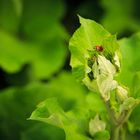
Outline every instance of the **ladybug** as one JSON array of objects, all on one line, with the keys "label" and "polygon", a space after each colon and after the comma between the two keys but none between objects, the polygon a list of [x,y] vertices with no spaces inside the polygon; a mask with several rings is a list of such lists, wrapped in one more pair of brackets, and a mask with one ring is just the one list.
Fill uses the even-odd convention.
[{"label": "ladybug", "polygon": [[96,50],[99,52],[103,52],[104,48],[100,45],[96,45],[98,46],[95,46]]}]

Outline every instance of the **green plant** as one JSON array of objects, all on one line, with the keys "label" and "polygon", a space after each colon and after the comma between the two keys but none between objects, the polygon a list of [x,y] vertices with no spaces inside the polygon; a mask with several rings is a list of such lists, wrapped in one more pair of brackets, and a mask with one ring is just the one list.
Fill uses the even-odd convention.
[{"label": "green plant", "polygon": [[[69,47],[71,52],[71,64],[73,71],[74,76],[76,77],[77,81],[81,82],[89,89],[89,93],[84,95],[84,100],[81,95],[76,96],[76,104],[71,108],[67,110],[63,110],[60,99],[58,102],[56,98],[50,98],[39,104],[36,110],[31,115],[30,119],[42,121],[56,126],[64,129],[66,136],[66,140],[110,140],[126,140],[128,134],[135,131],[140,130],[140,126],[136,126],[135,121],[135,117],[137,121],[139,117],[137,117],[139,109],[136,110],[136,106],[138,106],[140,102],[139,87],[139,64],[136,69],[133,67],[133,75],[130,67],[130,72],[128,67],[140,59],[136,57],[138,56],[131,55],[132,49],[131,51],[125,46],[134,46],[132,45],[138,38],[139,40],[140,35],[138,34],[134,36],[129,40],[125,39],[118,41],[117,42],[116,35],[112,35],[107,31],[100,25],[93,21],[86,19],[80,17],[81,26],[74,34],[70,41]],[[130,59],[134,57],[137,59],[127,60],[129,59],[124,60],[124,55],[123,51],[127,54]],[[128,76],[129,82],[122,78],[122,75]],[[122,66],[124,70],[120,70]],[[140,46],[137,43],[136,46]],[[122,52],[122,58],[120,57]],[[122,60],[122,65],[120,61],[120,60]]]},{"label": "green plant", "polygon": [[[48,97],[48,89],[44,85],[45,82],[50,80],[53,76],[61,72],[64,66],[66,60],[67,52],[66,43],[69,36],[61,22],[62,18],[64,18],[66,8],[63,0],[0,0],[0,139],[5,140],[27,140],[31,139],[38,140],[39,138],[42,140],[48,138],[53,140],[57,138],[62,140],[63,136],[63,131],[58,129],[52,126],[46,126],[40,122],[38,123],[26,120],[30,115],[31,111],[35,109],[36,104]],[[56,136],[50,136],[50,133],[54,133],[55,131]]]}]

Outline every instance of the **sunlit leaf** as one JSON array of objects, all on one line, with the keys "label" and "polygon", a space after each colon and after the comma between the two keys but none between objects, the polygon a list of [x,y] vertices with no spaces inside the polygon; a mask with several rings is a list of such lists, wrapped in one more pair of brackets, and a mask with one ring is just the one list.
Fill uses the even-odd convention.
[{"label": "sunlit leaf", "polygon": [[[71,67],[72,65],[74,75],[76,76],[78,80],[82,80],[82,78],[84,78],[86,74],[90,72],[90,69],[87,63],[88,60],[91,56],[90,52],[96,53],[98,53],[96,49],[96,45],[103,45],[104,50],[103,54],[109,58],[107,59],[111,59],[110,56],[114,55],[115,51],[119,48],[117,42],[116,43],[116,38],[115,36],[111,36],[110,33],[105,30],[102,26],[95,22],[91,20],[80,17],[80,21],[81,25],[74,34],[70,41],[69,47],[71,52]],[[83,79],[84,81],[86,80],[84,79]],[[77,74],[78,73],[80,74]]]}]

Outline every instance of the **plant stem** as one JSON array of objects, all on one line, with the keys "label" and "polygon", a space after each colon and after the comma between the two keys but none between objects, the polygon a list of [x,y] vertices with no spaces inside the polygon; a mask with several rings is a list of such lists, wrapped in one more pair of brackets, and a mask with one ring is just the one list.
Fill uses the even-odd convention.
[{"label": "plant stem", "polygon": [[112,132],[111,136],[111,140],[121,140],[119,139],[120,131],[120,125],[117,125],[117,124],[114,114],[111,109],[109,103],[110,102],[106,102],[103,100],[107,110],[110,120],[110,121],[112,128],[111,127]]},{"label": "plant stem", "polygon": [[115,127],[114,126],[112,131],[114,131],[112,133],[111,140],[121,140],[119,139],[120,131],[120,127],[118,126]]},{"label": "plant stem", "polygon": [[109,115],[111,126],[112,133],[111,136],[111,140],[125,140],[125,139],[124,124],[126,120],[127,122],[127,120],[129,116],[128,113],[121,121],[120,120],[118,124],[118,120],[116,120],[114,112],[112,111],[110,107],[109,102],[104,102],[108,113]]},{"label": "plant stem", "polygon": [[116,121],[113,113],[110,107],[109,102],[106,102],[103,100],[104,103],[108,113],[109,117],[111,121],[111,124],[114,125]]},{"label": "plant stem", "polygon": [[126,137],[126,129],[125,131],[124,127],[121,127],[120,131],[121,135],[119,136],[121,136],[121,140],[125,140],[126,139],[125,135]]},{"label": "plant stem", "polygon": [[114,127],[113,128],[112,132],[113,131],[112,133],[111,140],[126,140],[126,136],[125,138],[126,134],[125,136],[126,132],[125,134],[124,124],[121,124],[121,125]]},{"label": "plant stem", "polygon": [[124,129],[125,125],[125,121],[126,123],[128,119],[132,111],[133,110],[129,110],[129,111],[122,114],[117,118],[116,118],[114,113],[111,109],[110,104],[110,102],[106,102],[102,97],[102,101],[103,100],[107,110],[109,116],[111,127],[112,132],[111,135],[111,139],[109,140],[126,140],[125,133],[125,127]]}]

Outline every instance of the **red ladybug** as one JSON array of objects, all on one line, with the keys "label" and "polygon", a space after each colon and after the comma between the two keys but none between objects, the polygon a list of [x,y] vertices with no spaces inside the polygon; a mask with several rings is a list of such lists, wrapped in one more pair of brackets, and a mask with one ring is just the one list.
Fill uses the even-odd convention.
[{"label": "red ladybug", "polygon": [[98,45],[97,44],[96,49],[98,52],[103,52],[104,48],[100,45]]}]

